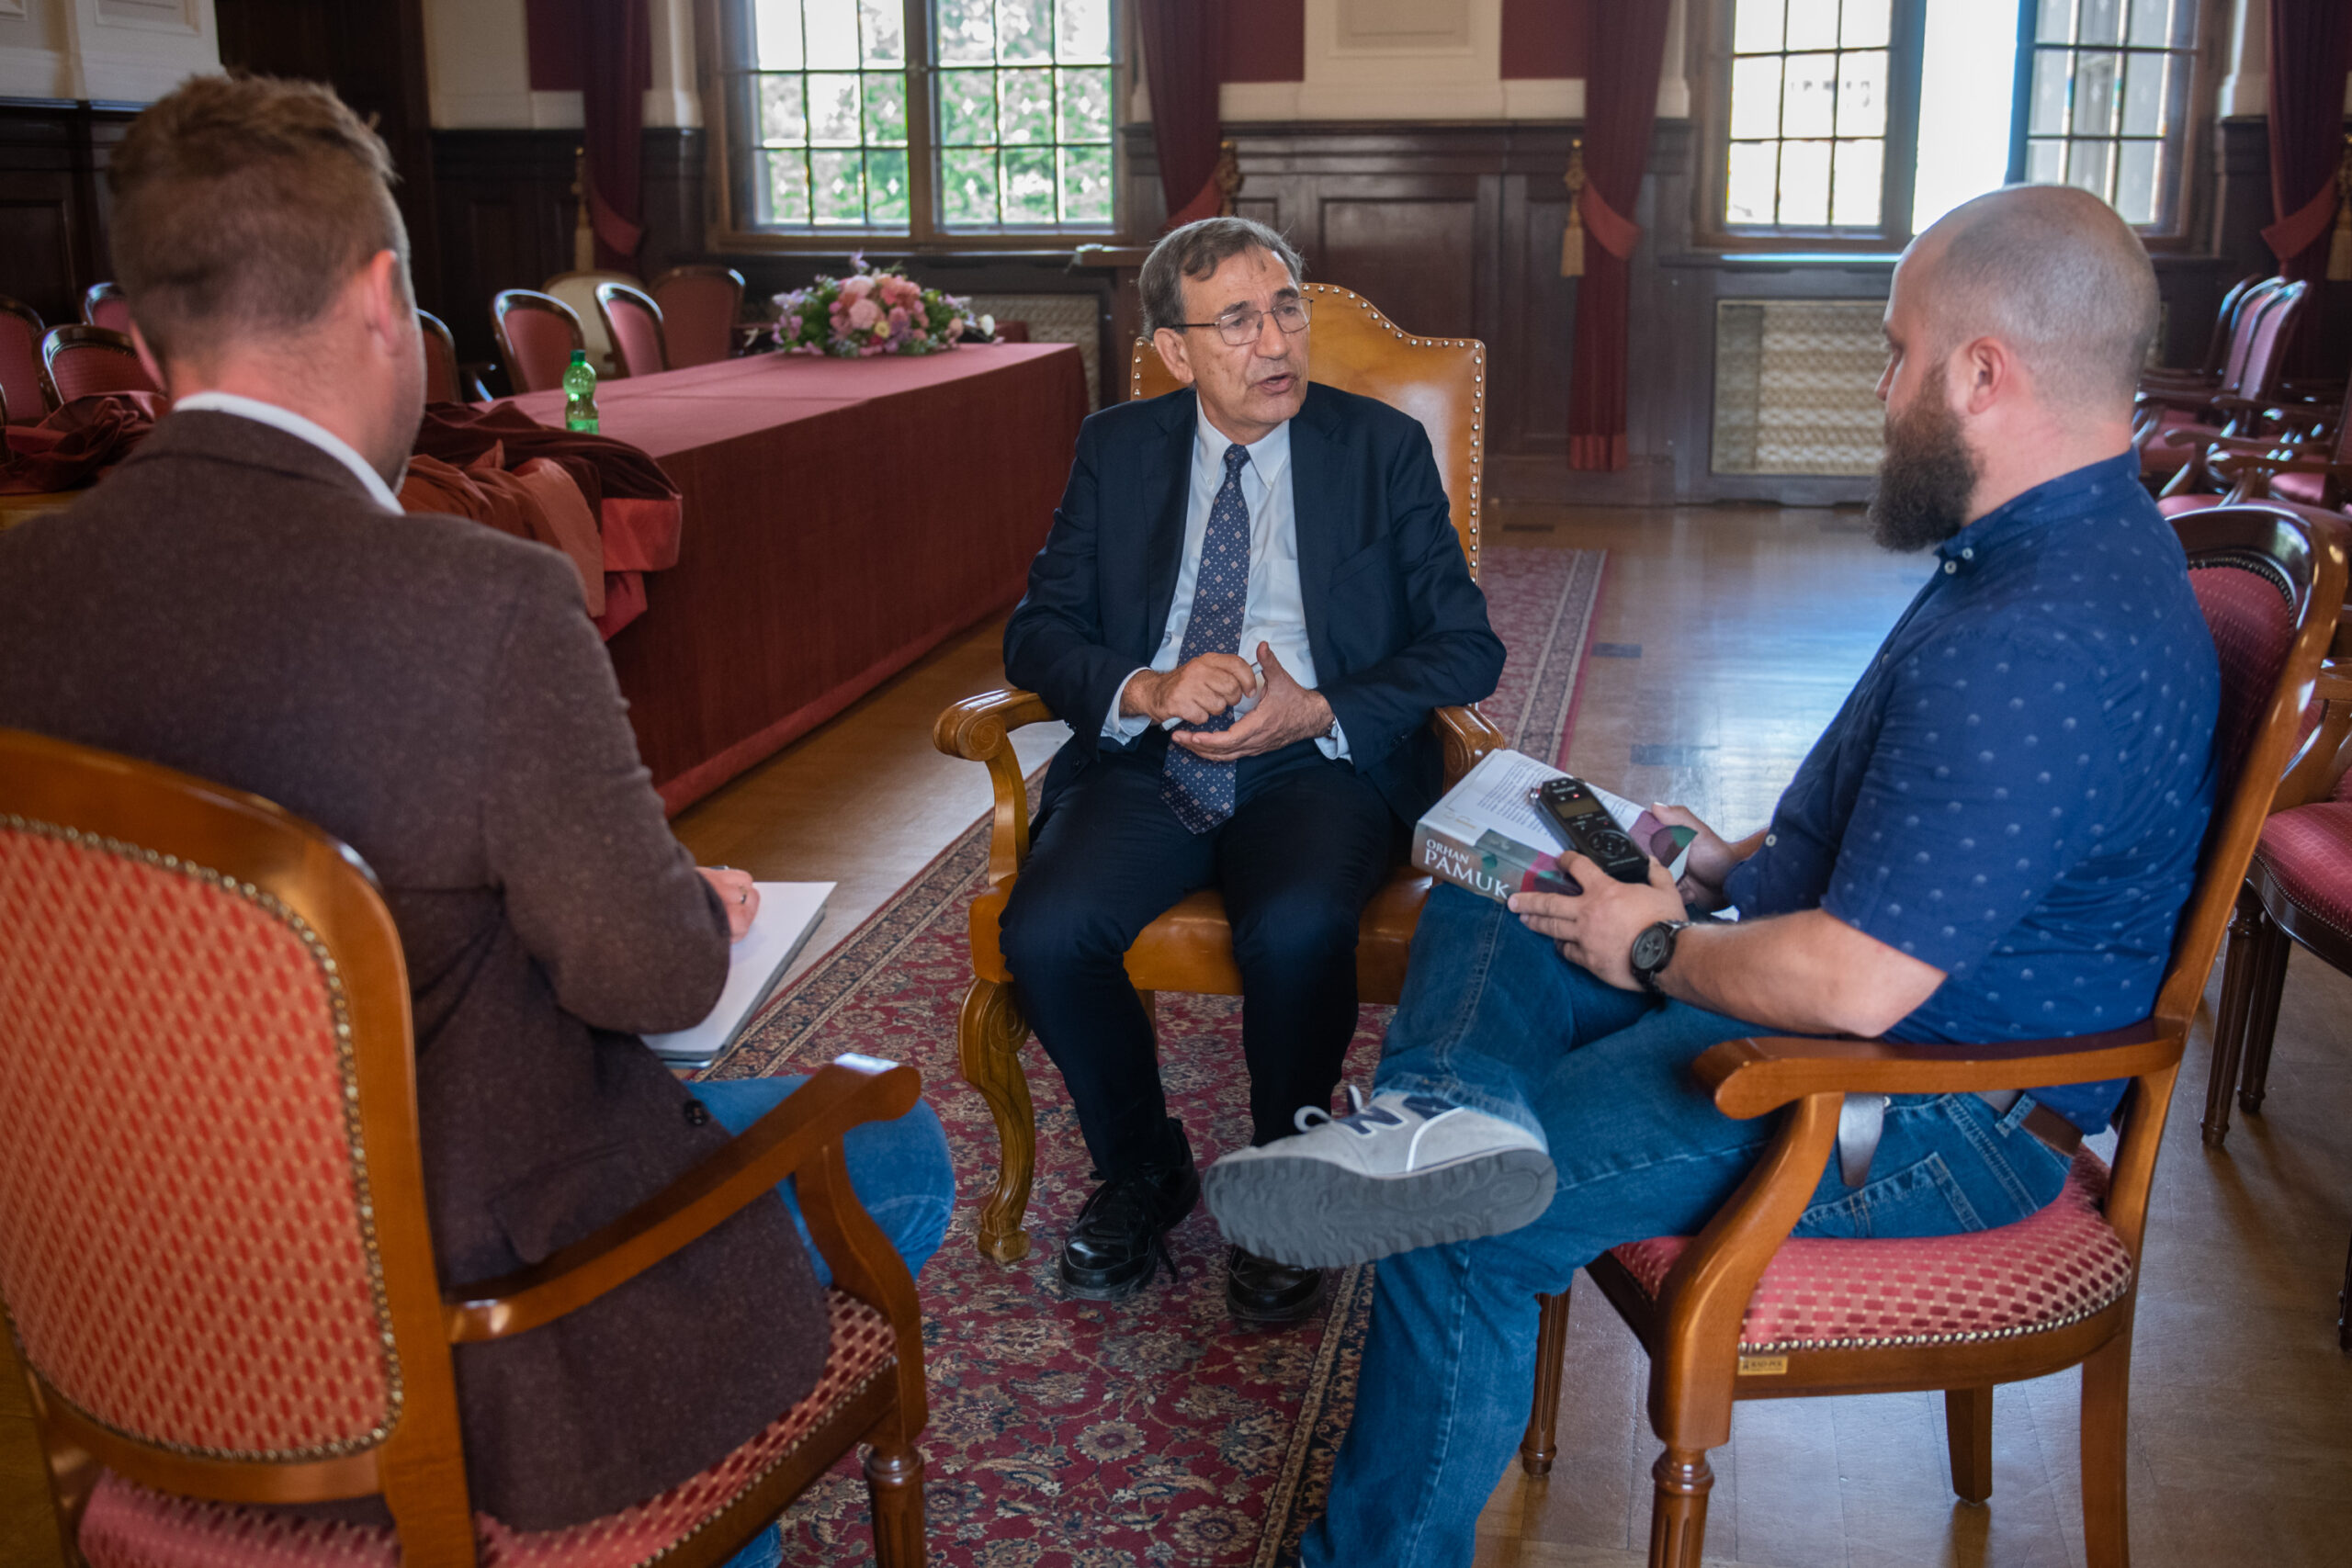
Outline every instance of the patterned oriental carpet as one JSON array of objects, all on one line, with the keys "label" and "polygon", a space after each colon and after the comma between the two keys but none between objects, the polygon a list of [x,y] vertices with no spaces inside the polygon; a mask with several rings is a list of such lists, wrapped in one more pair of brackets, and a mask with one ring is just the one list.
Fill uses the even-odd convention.
[{"label": "patterned oriental carpet", "polygon": [[[966,910],[985,880],[986,823],[968,831],[780,998],[715,1076],[736,1078],[810,1070],[845,1049],[915,1064],[947,1132],[967,1206],[921,1278],[932,1416],[923,1437],[931,1561],[946,1568],[1125,1568],[1131,1564],[1261,1568],[1295,1561],[1300,1531],[1320,1514],[1332,1456],[1351,1416],[1371,1292],[1369,1267],[1336,1274],[1322,1317],[1283,1331],[1242,1331],[1229,1319],[1223,1300],[1225,1245],[1204,1205],[1168,1238],[1178,1268],[1127,1302],[1108,1305],[1064,1300],[1053,1273],[1057,1241],[1090,1190],[1088,1161],[1057,1075],[1033,1043],[1024,1054],[1040,1130],[1029,1257],[1006,1266],[981,1258],[973,1241],[974,1214],[997,1157],[987,1106],[957,1076],[954,1030],[969,976]],[[1506,547],[1488,553],[1484,578],[1492,621],[1510,653],[1498,694],[1482,707],[1520,750],[1546,759],[1563,756],[1602,578],[1603,552]],[[1161,994],[1163,1080],[1203,1166],[1247,1138],[1246,1086],[1238,1073],[1239,999]],[[865,1486],[853,1460],[816,1484],[785,1517],[787,1563],[845,1564],[873,1562]],[[1368,1086],[1390,1009],[1363,1008],[1347,1077]]]}]

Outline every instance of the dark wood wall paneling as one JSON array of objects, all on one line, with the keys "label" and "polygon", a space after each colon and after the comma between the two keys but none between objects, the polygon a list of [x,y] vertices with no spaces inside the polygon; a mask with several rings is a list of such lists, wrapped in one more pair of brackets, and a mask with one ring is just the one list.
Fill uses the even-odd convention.
[{"label": "dark wood wall paneling", "polygon": [[137,106],[39,100],[0,100],[0,291],[30,306],[51,326],[80,321],[80,300],[85,288],[112,276],[105,172],[110,153],[137,113]]}]

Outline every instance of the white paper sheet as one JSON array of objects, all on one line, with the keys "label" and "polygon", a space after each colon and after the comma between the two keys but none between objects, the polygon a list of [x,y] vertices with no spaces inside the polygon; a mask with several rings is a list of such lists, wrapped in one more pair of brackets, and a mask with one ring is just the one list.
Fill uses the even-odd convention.
[{"label": "white paper sheet", "polygon": [[822,919],[835,883],[758,883],[760,906],[750,932],[731,948],[729,976],[718,1002],[704,1021],[687,1030],[644,1036],[647,1045],[664,1060],[681,1065],[707,1066],[732,1045],[742,1028],[775,990],[779,979]]}]

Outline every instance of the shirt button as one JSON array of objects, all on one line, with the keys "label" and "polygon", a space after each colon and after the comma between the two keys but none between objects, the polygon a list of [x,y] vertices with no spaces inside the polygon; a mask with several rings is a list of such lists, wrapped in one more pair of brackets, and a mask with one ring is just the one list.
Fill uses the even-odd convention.
[{"label": "shirt button", "polygon": [[1777,834],[1768,833],[1763,840],[1766,847],[1772,847],[1777,844]]},{"label": "shirt button", "polygon": [[1963,547],[1961,553],[1962,558],[1973,560],[1973,547]]},{"label": "shirt button", "polygon": [[712,1117],[705,1105],[697,1100],[689,1100],[684,1108],[684,1120],[689,1126],[699,1127],[708,1124]]},{"label": "shirt button", "polygon": [[1943,563],[1943,571],[1947,574],[1957,573],[1957,562],[1948,560]]}]

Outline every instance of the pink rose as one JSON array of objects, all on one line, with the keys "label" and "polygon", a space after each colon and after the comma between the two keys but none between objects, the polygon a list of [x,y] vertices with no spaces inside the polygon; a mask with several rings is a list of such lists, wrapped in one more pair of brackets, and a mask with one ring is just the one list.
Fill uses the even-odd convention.
[{"label": "pink rose", "polygon": [[847,279],[842,286],[842,297],[854,300],[863,298],[873,290],[876,285],[876,279],[870,275],[860,275]]},{"label": "pink rose", "polygon": [[946,341],[952,344],[959,341],[966,330],[966,322],[960,315],[951,319],[944,334]]},{"label": "pink rose", "polygon": [[873,299],[860,296],[850,307],[846,315],[851,330],[862,332],[871,330],[883,319],[882,310]]},{"label": "pink rose", "polygon": [[909,319],[907,310],[902,307],[894,306],[888,312],[888,320],[890,331],[893,335],[903,334],[907,327]]}]

